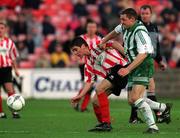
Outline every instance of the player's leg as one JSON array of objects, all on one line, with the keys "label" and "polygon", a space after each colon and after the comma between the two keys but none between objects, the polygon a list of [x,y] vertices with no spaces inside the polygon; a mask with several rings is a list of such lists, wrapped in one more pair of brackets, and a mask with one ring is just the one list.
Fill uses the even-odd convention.
[{"label": "player's leg", "polygon": [[86,94],[83,98],[80,109],[81,111],[82,112],[87,111],[87,107],[90,101],[92,90],[93,92],[94,88],[93,86]]},{"label": "player's leg", "polygon": [[[81,111],[82,112],[87,111],[87,107],[90,101],[91,95],[94,89],[94,86],[92,86],[90,90],[89,89],[88,94],[87,92],[83,99],[81,105],[81,109],[80,107]],[[95,81],[97,81],[97,76],[95,76]]]},{"label": "player's leg", "polygon": [[[3,112],[2,102],[1,91],[0,89],[0,118],[7,118],[6,114]],[[1,86],[0,88],[1,90]]]},{"label": "player's leg", "polygon": [[151,100],[152,99],[146,98],[143,99],[148,103],[151,108],[152,109],[160,112],[161,113],[159,117],[158,118],[158,123],[161,123],[166,122],[168,124],[171,122],[171,118],[170,113],[172,105],[173,104],[167,103],[168,104],[156,102]]},{"label": "player's leg", "polygon": [[12,82],[6,82],[5,84],[4,82],[4,87],[8,95],[8,97],[14,94],[15,94],[15,93]]},{"label": "player's leg", "polygon": [[[6,93],[7,91],[8,97],[14,94],[15,94],[14,87],[13,88],[13,83],[11,82],[7,82],[3,84],[5,85],[4,86]],[[18,112],[12,111],[12,114],[13,118],[20,118],[20,116]]]},{"label": "player's leg", "polygon": [[0,118],[6,118],[6,115],[3,111],[3,106],[2,102],[4,101],[2,101],[1,92],[1,85],[3,84],[4,78],[4,69],[2,68],[0,68],[0,77],[1,75],[0,80]]},{"label": "player's leg", "polygon": [[[81,78],[82,86],[82,87],[79,91],[77,95],[79,95],[82,91],[82,90],[84,83],[84,64],[79,64],[79,69]],[[77,104],[72,107],[77,111],[80,111],[79,107],[79,103],[77,103]]]},{"label": "player's leg", "polygon": [[142,85],[137,85],[137,84],[132,86],[132,89],[128,89],[130,90],[128,94],[128,100],[130,104],[134,104],[135,108],[136,106],[140,112],[141,112],[145,119],[146,124],[147,122],[148,128],[147,132],[150,133],[156,133],[158,132],[158,128],[155,123],[153,115],[150,107],[147,103],[142,97],[143,94],[146,88],[146,87]]},{"label": "player's leg", "polygon": [[98,123],[102,123],[101,111],[99,106],[98,97],[97,99],[97,94],[95,93],[92,99],[92,103],[94,112],[96,117],[98,121]]},{"label": "player's leg", "polygon": [[96,86],[96,95],[93,97],[92,102],[94,111],[98,121],[101,123],[97,125],[96,124],[95,128],[88,130],[91,131],[110,131],[112,129],[111,124],[110,117],[109,102],[108,97],[110,93],[106,91],[108,90],[108,89],[112,87],[112,85],[108,80],[104,79],[101,83]]},{"label": "player's leg", "polygon": [[[15,93],[12,81],[12,68],[9,67],[4,69],[4,73],[5,77],[4,75],[3,85],[7,94],[8,94],[8,97],[14,94],[15,94]],[[20,118],[20,116],[18,112],[14,112],[13,110],[12,114],[13,118]]]},{"label": "player's leg", "polygon": [[[80,111],[83,112],[87,110],[87,107],[90,101],[91,93],[93,90],[93,88],[91,88],[91,90],[87,93],[85,95],[82,99],[82,101],[80,107]],[[84,64],[80,64],[79,67],[81,78],[82,83],[84,80],[84,67],[85,65]],[[82,89],[79,91],[79,95],[80,94]]]},{"label": "player's leg", "polygon": [[151,57],[147,57],[144,61],[144,62],[139,65],[134,71],[129,74],[128,79],[128,100],[130,104],[134,104],[134,106],[138,108],[138,109],[142,114],[144,117],[145,121],[148,126],[148,130],[145,132],[150,133],[158,133],[158,128],[155,123],[153,114],[149,104],[143,99],[143,96],[147,86],[149,85],[149,80],[151,69],[153,72],[153,61]]},{"label": "player's leg", "polygon": [[130,125],[131,124],[144,123],[144,121],[140,118],[138,116],[137,107],[133,106],[135,105],[130,105],[131,107],[131,112],[129,120]]},{"label": "player's leg", "polygon": [[[154,78],[150,78],[149,83],[149,85],[147,93],[147,98],[151,99],[153,101],[157,102],[157,100],[155,90],[155,83]],[[160,112],[157,110],[153,110],[155,114],[156,118],[156,122],[158,122],[158,118],[160,118]]]}]

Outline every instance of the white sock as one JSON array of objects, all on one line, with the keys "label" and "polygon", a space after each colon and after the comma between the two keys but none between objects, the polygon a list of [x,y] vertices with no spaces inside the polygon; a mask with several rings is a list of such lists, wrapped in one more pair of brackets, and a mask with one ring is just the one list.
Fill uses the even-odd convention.
[{"label": "white sock", "polygon": [[146,102],[147,103],[148,103],[151,109],[156,110],[160,110],[158,111],[163,112],[166,108],[166,104],[153,101],[152,100],[148,98],[144,98],[144,99]]},{"label": "white sock", "polygon": [[158,130],[158,128],[155,123],[151,108],[150,107],[141,97],[140,99],[139,99],[134,103],[135,105],[140,111],[144,117],[145,118],[145,122],[146,122],[149,128],[153,128]]}]

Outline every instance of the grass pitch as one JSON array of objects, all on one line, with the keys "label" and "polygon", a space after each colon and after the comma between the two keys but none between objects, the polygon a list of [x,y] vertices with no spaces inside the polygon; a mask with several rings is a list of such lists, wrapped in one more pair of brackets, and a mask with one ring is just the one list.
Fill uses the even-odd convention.
[{"label": "grass pitch", "polygon": [[0,138],[117,138],[149,138],[153,137],[160,138],[180,138],[180,99],[163,99],[160,101],[167,102],[173,102],[172,117],[172,122],[169,124],[158,124],[160,130],[160,134],[143,134],[142,132],[148,128],[145,124],[138,124],[134,125],[128,124],[128,121],[130,112],[130,108],[128,105],[126,100],[111,100],[110,103],[112,122],[113,130],[110,132],[101,132],[99,133],[87,132],[87,130],[93,127],[96,123],[96,121],[91,105],[89,105],[89,112],[83,112],[85,113],[78,112],[72,109],[68,100],[37,100],[31,99],[33,100],[26,100],[26,106],[23,111],[21,111],[22,119],[12,119],[12,117],[6,106],[4,100],[4,111],[7,113],[8,117],[7,119],[0,119]]}]

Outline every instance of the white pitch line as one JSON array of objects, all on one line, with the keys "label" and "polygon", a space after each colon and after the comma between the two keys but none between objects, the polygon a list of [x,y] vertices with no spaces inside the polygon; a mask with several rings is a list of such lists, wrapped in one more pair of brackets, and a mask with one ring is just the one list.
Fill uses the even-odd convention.
[{"label": "white pitch line", "polygon": [[15,131],[3,130],[0,131],[1,134],[5,133],[8,134],[6,133],[10,133],[13,134],[11,133],[16,134],[27,134],[31,132],[29,131],[19,130]]}]

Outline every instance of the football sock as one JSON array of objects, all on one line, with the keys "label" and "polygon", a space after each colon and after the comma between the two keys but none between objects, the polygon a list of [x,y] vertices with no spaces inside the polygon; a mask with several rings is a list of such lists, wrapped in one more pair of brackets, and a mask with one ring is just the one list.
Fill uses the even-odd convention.
[{"label": "football sock", "polygon": [[148,98],[144,98],[144,99],[146,102],[147,103],[148,103],[151,109],[161,111],[159,112],[163,112],[166,108],[166,104],[153,101],[152,100]]},{"label": "football sock", "polygon": [[101,111],[99,106],[94,104],[93,105],[94,112],[96,116],[96,117],[99,122],[102,122],[101,115]]},{"label": "football sock", "polygon": [[157,103],[157,99],[155,95],[155,92],[147,92],[147,98],[151,99],[152,101],[156,101]]},{"label": "football sock", "polygon": [[131,112],[130,119],[136,119],[137,117],[137,107],[136,107],[133,105],[131,105]]},{"label": "football sock", "polygon": [[[151,91],[147,92],[147,98],[151,99],[153,101],[157,102],[157,98],[156,97],[155,92],[149,92]],[[159,111],[155,109],[153,110],[156,116],[157,118],[157,116],[159,112]]]},{"label": "football sock", "polygon": [[101,113],[102,121],[103,122],[109,123],[110,125],[110,118],[109,103],[108,98],[105,92],[101,92],[103,93],[98,94],[98,100]]},{"label": "football sock", "polygon": [[16,93],[14,92],[8,92],[8,97]]},{"label": "football sock", "polygon": [[89,103],[91,94],[89,93],[88,93],[84,96],[81,106],[81,111],[84,111],[87,107]]},{"label": "football sock", "polygon": [[2,105],[2,98],[0,94],[0,113],[3,112]]},{"label": "football sock", "polygon": [[155,123],[154,119],[150,106],[141,98],[139,99],[134,103],[136,107],[137,107],[144,117],[145,118],[145,122],[146,122],[149,128],[153,128],[158,130],[158,128]]}]

